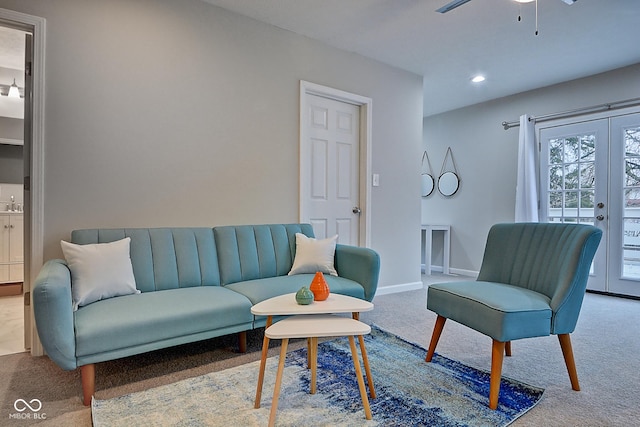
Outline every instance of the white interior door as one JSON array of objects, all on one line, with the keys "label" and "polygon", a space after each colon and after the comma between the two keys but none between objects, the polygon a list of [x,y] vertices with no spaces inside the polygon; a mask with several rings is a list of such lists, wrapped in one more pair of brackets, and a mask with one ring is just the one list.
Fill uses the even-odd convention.
[{"label": "white interior door", "polygon": [[312,224],[316,238],[326,238],[337,234],[339,244],[359,245],[360,204],[359,183],[360,106],[315,95],[307,95],[307,109],[302,125],[306,128],[303,155],[301,162],[301,174],[306,177],[304,181],[308,187],[304,190],[307,216],[304,220]]}]

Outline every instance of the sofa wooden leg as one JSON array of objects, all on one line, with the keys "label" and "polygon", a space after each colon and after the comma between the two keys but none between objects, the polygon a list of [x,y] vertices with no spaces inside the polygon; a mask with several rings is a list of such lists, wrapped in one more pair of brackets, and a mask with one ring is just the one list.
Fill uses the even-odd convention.
[{"label": "sofa wooden leg", "polygon": [[494,410],[497,409],[501,378],[501,373],[504,355],[505,353],[505,342],[501,342],[493,339],[492,351],[491,366],[490,382],[489,405],[490,409]]},{"label": "sofa wooden leg", "polygon": [[81,376],[83,395],[83,403],[85,406],[89,406],[95,390],[95,364],[88,364],[80,367],[81,372]]},{"label": "sofa wooden leg", "polygon": [[573,390],[580,391],[580,389],[576,367],[570,338],[570,334],[559,334],[558,337],[561,347],[565,362],[568,372]]},{"label": "sofa wooden leg", "polygon": [[446,321],[445,317],[438,315],[436,321],[428,350],[425,360],[427,362],[431,362],[433,356],[438,342]]},{"label": "sofa wooden leg", "polygon": [[245,331],[241,331],[243,332],[239,332],[238,336],[239,344],[239,352],[242,353],[246,353],[247,349],[247,332]]},{"label": "sofa wooden leg", "polygon": [[511,355],[512,357],[511,342],[512,341],[509,341],[505,343],[505,355],[510,357]]}]

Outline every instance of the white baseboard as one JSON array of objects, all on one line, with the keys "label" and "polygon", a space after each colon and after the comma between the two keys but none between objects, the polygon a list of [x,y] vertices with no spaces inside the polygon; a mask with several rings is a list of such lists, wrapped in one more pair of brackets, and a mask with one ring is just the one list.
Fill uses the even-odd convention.
[{"label": "white baseboard", "polygon": [[467,270],[454,268],[450,268],[450,274],[460,275],[462,276],[466,276],[476,279],[479,273],[478,271]]},{"label": "white baseboard", "polygon": [[421,289],[424,287],[422,281],[418,282],[415,282],[395,285],[380,287],[377,288],[376,295],[383,295],[403,292]]}]

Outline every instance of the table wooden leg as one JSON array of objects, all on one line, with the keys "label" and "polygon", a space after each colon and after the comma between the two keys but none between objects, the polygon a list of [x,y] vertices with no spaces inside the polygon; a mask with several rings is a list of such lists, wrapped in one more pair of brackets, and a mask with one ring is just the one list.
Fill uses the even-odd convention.
[{"label": "table wooden leg", "polygon": [[361,368],[357,351],[355,344],[354,336],[349,336],[349,340],[352,354],[352,357],[357,378],[360,392],[365,412],[365,416],[368,421],[372,419],[371,409],[370,408]]},{"label": "table wooden leg", "polygon": [[317,359],[318,337],[313,337],[309,339],[311,343],[310,346],[310,361],[311,377],[310,394],[315,394],[317,389],[316,385],[317,383]]},{"label": "table wooden leg", "polygon": [[282,341],[277,373],[273,396],[272,403],[269,420],[269,427],[271,427],[275,425],[276,412],[277,410],[279,396],[282,380],[282,376],[285,362],[288,343],[288,338],[284,338]]},{"label": "table wooden leg", "polygon": [[[266,364],[267,356],[268,356],[269,338],[265,335],[263,339],[263,344],[261,356],[261,360],[258,380],[255,399],[254,406],[255,410],[256,409],[260,408],[261,400],[261,394],[263,386],[264,376]],[[272,321],[272,316],[268,316],[267,319],[266,329],[271,325]]]},{"label": "table wooden leg", "polygon": [[366,349],[363,335],[358,335],[359,343],[362,354],[363,362],[368,383],[370,397],[376,399],[376,394],[374,386],[373,379],[371,372]]}]

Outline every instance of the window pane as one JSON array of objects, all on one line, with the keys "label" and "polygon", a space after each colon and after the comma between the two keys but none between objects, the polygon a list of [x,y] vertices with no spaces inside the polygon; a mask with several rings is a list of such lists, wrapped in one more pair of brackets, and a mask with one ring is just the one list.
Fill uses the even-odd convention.
[{"label": "window pane", "polygon": [[640,127],[636,127],[634,128],[629,128],[624,130],[625,154],[627,157],[632,156],[636,156],[640,155]]},{"label": "window pane", "polygon": [[569,164],[565,166],[565,189],[578,189],[578,164]]},{"label": "window pane", "polygon": [[[594,198],[595,196],[593,191],[581,191],[580,194],[580,207],[583,208],[590,208],[590,209],[594,208],[595,203],[594,202]],[[587,213],[582,213],[583,215]]]},{"label": "window pane", "polygon": [[560,192],[549,192],[549,208],[552,209],[561,209],[562,207],[562,193]]},{"label": "window pane", "polygon": [[562,166],[551,166],[549,170],[549,190],[561,190],[563,187],[563,170]]},{"label": "window pane", "polygon": [[581,159],[584,161],[595,161],[595,135],[586,135],[581,138]]},{"label": "window pane", "polygon": [[640,207],[640,188],[629,188],[624,190],[624,204],[625,208],[634,207]]},{"label": "window pane", "polygon": [[577,208],[578,206],[578,192],[576,191],[574,192],[566,192],[565,195],[565,202],[564,204],[565,208]]},{"label": "window pane", "polygon": [[549,141],[549,165],[557,164],[561,164],[563,161],[562,155],[563,141],[562,139],[553,139]]},{"label": "window pane", "polygon": [[582,163],[580,166],[580,188],[584,189],[587,188],[594,188],[595,180],[595,162],[589,162],[587,163]]},{"label": "window pane", "polygon": [[577,137],[573,136],[565,139],[564,152],[564,163],[570,163],[577,162],[579,158],[579,143]]},{"label": "window pane", "polygon": [[625,161],[625,186],[640,186],[640,158],[627,158]]}]

